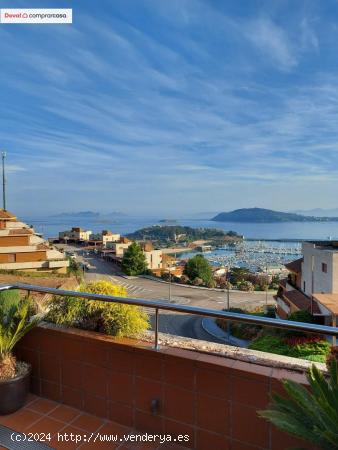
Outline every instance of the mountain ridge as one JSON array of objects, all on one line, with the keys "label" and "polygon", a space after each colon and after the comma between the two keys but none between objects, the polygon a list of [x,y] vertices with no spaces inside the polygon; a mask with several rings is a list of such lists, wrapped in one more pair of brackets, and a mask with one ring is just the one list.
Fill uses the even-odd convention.
[{"label": "mountain ridge", "polygon": [[223,222],[231,222],[254,223],[267,223],[290,222],[321,222],[338,221],[338,217],[328,217],[306,216],[294,213],[289,213],[256,207],[254,208],[244,208],[235,210],[228,212],[222,212],[211,218],[212,221]]}]

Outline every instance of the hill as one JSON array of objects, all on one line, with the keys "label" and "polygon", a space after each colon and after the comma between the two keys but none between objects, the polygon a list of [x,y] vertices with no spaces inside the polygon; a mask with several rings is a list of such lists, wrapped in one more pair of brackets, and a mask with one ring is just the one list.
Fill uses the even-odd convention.
[{"label": "hill", "polygon": [[220,213],[210,220],[224,222],[263,223],[286,222],[315,222],[338,221],[338,217],[327,217],[305,216],[294,213],[288,213],[260,208],[245,208],[227,212]]},{"label": "hill", "polygon": [[177,225],[173,226],[163,225],[155,225],[149,227],[143,228],[127,235],[128,238],[139,240],[147,240],[170,241],[176,242],[181,240],[182,241],[207,240],[210,239],[222,239],[226,237],[240,238],[236,232],[231,231],[227,232],[211,228],[193,228],[186,226],[181,226]]}]

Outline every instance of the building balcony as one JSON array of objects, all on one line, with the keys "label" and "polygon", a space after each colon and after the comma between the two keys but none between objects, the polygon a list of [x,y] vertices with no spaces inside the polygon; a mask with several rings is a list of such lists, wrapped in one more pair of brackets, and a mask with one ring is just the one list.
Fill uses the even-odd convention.
[{"label": "building balcony", "polygon": [[[150,337],[158,339],[159,347],[146,340],[117,338],[97,333],[43,323],[25,336],[16,347],[17,358],[32,364],[31,395],[23,409],[9,416],[0,416],[0,423],[8,429],[23,433],[33,433],[41,439],[42,433],[51,433],[51,441],[45,442],[49,447],[57,449],[90,448],[99,450],[109,448],[130,449],[177,449],[189,448],[199,450],[284,450],[290,447],[301,447],[310,450],[314,448],[279,431],[257,415],[257,411],[268,407],[271,392],[282,392],[281,379],[292,379],[307,386],[305,372],[311,363],[301,360],[231,347],[225,345],[189,340],[191,350],[180,348],[186,345],[186,340],[175,337],[171,340],[164,335],[151,333]],[[152,442],[130,442],[125,436],[144,436],[155,435],[170,436],[170,443]],[[70,432],[79,436],[80,441],[65,444],[61,437]],[[116,444],[100,442],[103,435],[117,435],[121,440]],[[167,305],[167,309],[174,308],[189,308],[185,306]],[[97,442],[84,442],[89,436]],[[288,325],[301,327],[306,324]],[[259,318],[250,320],[268,320]]]}]

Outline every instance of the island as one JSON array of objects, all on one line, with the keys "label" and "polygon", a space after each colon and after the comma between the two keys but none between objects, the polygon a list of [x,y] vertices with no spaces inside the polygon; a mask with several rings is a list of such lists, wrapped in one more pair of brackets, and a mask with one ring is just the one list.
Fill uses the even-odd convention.
[{"label": "island", "polygon": [[231,222],[254,223],[265,223],[288,222],[321,222],[338,221],[338,217],[327,217],[305,216],[294,213],[289,213],[256,207],[254,208],[247,208],[239,209],[229,212],[221,212],[211,219],[212,221],[223,222]]},{"label": "island", "polygon": [[149,227],[143,228],[127,235],[128,238],[135,240],[147,240],[156,241],[164,243],[192,242],[197,240],[206,241],[214,240],[217,241],[237,241],[242,239],[242,236],[238,235],[235,231],[227,231],[211,228],[194,228],[186,226],[174,225],[176,226],[160,225],[154,225]]},{"label": "island", "polygon": [[69,217],[76,218],[95,218],[100,216],[100,214],[99,212],[87,211],[82,211],[78,212],[65,212],[57,214],[52,215],[51,217],[56,218],[65,218]]}]

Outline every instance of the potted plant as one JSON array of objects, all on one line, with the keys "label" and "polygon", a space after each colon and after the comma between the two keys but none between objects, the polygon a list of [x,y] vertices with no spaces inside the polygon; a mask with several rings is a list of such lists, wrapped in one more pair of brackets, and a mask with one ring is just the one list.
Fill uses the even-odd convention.
[{"label": "potted plant", "polygon": [[9,414],[21,408],[25,402],[29,387],[31,368],[29,364],[17,360],[13,353],[14,346],[22,337],[38,323],[39,318],[32,315],[32,309],[30,297],[21,298],[18,290],[0,291],[0,415]]},{"label": "potted plant", "polygon": [[338,368],[337,361],[334,357],[330,360],[329,375],[327,378],[314,364],[309,370],[307,375],[310,385],[309,390],[303,386],[290,380],[284,380],[283,385],[288,395],[287,399],[277,394],[272,395],[274,402],[271,408],[265,411],[259,411],[258,414],[267,419],[280,429],[285,432],[317,446],[323,450],[338,450]]}]

